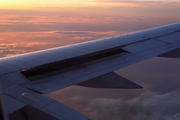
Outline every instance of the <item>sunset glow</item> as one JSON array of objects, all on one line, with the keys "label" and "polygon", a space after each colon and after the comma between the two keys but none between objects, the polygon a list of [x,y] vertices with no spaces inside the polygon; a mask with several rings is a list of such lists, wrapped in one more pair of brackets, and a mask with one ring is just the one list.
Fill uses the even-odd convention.
[{"label": "sunset glow", "polygon": [[175,5],[169,9],[167,6],[161,6],[161,8],[153,6],[153,10],[151,7],[140,7],[132,6],[112,7],[108,8],[104,7],[97,7],[93,6],[89,7],[81,7],[47,8],[23,10],[0,10],[0,49],[1,57],[10,56],[23,53],[49,48],[75,43],[92,40],[104,38],[143,29],[175,22],[177,22],[180,20],[180,16],[176,16],[179,14],[180,8]]},{"label": "sunset glow", "polygon": [[[29,1],[25,0],[3,0],[5,1],[0,1],[0,8],[3,9],[30,9],[34,8],[49,7],[70,7],[74,6],[72,7],[79,6],[95,6],[99,5],[98,3],[93,1],[93,0],[88,1],[80,0],[65,0],[67,1],[61,0],[45,0],[47,1],[41,0],[33,0]],[[105,5],[104,2],[103,5]]]},{"label": "sunset glow", "polygon": [[173,1],[168,1],[156,0],[150,1],[152,2],[145,0],[137,0],[127,1],[121,0],[117,1],[101,0],[65,0],[67,1],[61,0],[30,0],[32,1],[24,0],[1,0],[0,3],[0,9],[31,9],[44,8],[51,7],[49,8],[55,7],[53,8],[60,7],[90,7],[95,6],[104,7],[121,6],[127,6],[131,7],[138,6],[147,6],[147,4],[156,5],[158,4],[156,3],[161,3],[161,5],[165,5],[163,4],[170,5],[179,5],[179,3],[177,0]]},{"label": "sunset glow", "polygon": [[0,1],[1,5],[0,3],[0,8],[15,9],[28,9],[32,8],[45,7],[56,7],[71,6],[77,6],[84,5],[84,2],[80,0],[65,0],[67,1],[59,0],[33,0],[30,1],[26,0],[2,0],[4,1]]}]

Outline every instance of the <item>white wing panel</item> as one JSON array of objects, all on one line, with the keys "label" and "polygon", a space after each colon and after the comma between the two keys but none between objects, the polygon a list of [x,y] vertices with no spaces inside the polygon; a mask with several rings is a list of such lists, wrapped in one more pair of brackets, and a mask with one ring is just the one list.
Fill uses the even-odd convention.
[{"label": "white wing panel", "polygon": [[[2,60],[3,61],[7,63],[5,64],[11,64],[11,61],[14,61],[20,63],[25,64],[29,66],[33,66],[41,64],[42,63],[38,63],[38,62],[33,60],[33,58],[29,57],[31,58],[27,58],[28,57],[26,55],[20,55],[22,56],[18,55],[20,56],[16,56],[8,58],[0,59],[0,64]],[[23,56],[26,56],[26,59],[25,57]]]},{"label": "white wing panel", "polygon": [[[99,51],[103,50],[107,48],[107,46],[103,44],[97,44],[94,42],[88,42],[86,46],[86,47],[90,49],[94,49],[95,51]],[[109,48],[109,47],[108,46],[108,48]]]},{"label": "white wing panel", "polygon": [[[111,40],[115,37],[111,37],[113,38],[109,38],[103,39],[103,42],[108,45],[111,45],[113,47],[117,47],[122,45],[124,45],[117,42],[114,40],[115,41]],[[101,39],[101,41],[102,41],[102,40]]]},{"label": "white wing panel", "polygon": [[180,32],[179,32],[166,36],[159,38],[158,39],[164,42],[171,43],[177,42],[180,41]]},{"label": "white wing panel", "polygon": [[48,56],[48,57],[53,56],[57,56],[58,58],[58,60],[67,59],[73,57],[73,55],[65,53],[63,53],[63,50],[65,47],[60,48],[62,47],[58,48],[56,48],[45,50],[47,51],[42,51],[30,53],[27,54],[27,56],[31,56],[33,54],[38,54],[36,55],[41,54]]},{"label": "white wing panel", "polygon": [[[24,64],[20,62],[14,61],[9,61],[8,63],[8,59],[6,62],[5,60],[0,62],[0,66],[4,66],[3,65],[7,66],[11,66],[17,70],[23,68],[28,68],[32,66],[28,64]],[[13,70],[13,69],[12,68],[12,70]]]},{"label": "white wing panel", "polygon": [[1,88],[4,89],[5,89],[13,85],[14,85],[14,83],[4,78],[4,76],[1,76],[0,79]]},{"label": "white wing panel", "polygon": [[24,56],[23,55],[24,59],[28,59],[36,62],[42,64],[43,63],[44,64],[54,61],[50,58],[48,58],[48,53],[46,56],[42,56],[45,54],[40,54],[36,53],[38,54],[33,54],[30,56]]},{"label": "white wing panel", "polygon": [[3,79],[5,79],[17,84],[21,84],[25,83],[30,82],[30,80],[24,76],[24,75],[19,72],[16,72],[8,74],[1,76],[5,78]]},{"label": "white wing panel", "polygon": [[77,50],[75,49],[72,50],[70,47],[65,47],[62,49],[61,50],[59,53],[60,55],[61,52],[64,53],[68,54],[74,57],[85,54],[82,52],[75,51]]},{"label": "white wing panel", "polygon": [[91,53],[96,52],[100,50],[103,50],[98,48],[99,47],[93,47],[89,45],[82,43],[84,44],[78,44],[77,47],[78,47],[82,50],[85,49],[89,51],[88,54]]},{"label": "white wing panel", "polygon": [[84,43],[80,43],[78,44],[73,46],[74,48],[85,52],[88,54],[91,53],[98,51],[97,50],[91,47],[86,47],[88,46]]},{"label": "white wing panel", "polygon": [[15,68],[9,65],[1,64],[0,65],[1,65],[0,70],[0,74],[4,74],[9,72],[12,71],[16,70],[18,68]]},{"label": "white wing panel", "polygon": [[119,46],[119,45],[111,43],[112,42],[105,42],[103,41],[102,43],[102,40],[98,40],[90,42],[94,44],[93,45],[97,46],[96,45],[100,46],[104,46],[105,48],[106,49],[107,49]]},{"label": "white wing panel", "polygon": [[152,39],[154,40],[149,40],[141,42],[140,42],[133,44],[127,46],[122,48],[123,49],[132,53],[136,53],[149,50],[152,49],[162,46],[167,45],[166,43],[159,41],[156,39]]},{"label": "white wing panel", "polygon": [[[59,59],[57,60],[62,60],[70,58],[71,58],[75,55],[68,54],[64,52],[60,52],[62,51],[58,49],[58,50],[49,51],[54,55],[52,56],[58,56]],[[50,54],[49,56],[51,56]]]},{"label": "white wing panel", "polygon": [[115,42],[119,45],[123,45],[133,42],[131,41],[136,42],[142,40],[137,37],[131,36],[130,34],[126,34],[126,35],[117,36],[112,38],[107,38],[107,40],[109,40],[113,42]]},{"label": "white wing panel", "polygon": [[79,53],[79,55],[88,54],[93,52],[95,51],[92,51],[86,48],[81,45],[76,45],[71,48],[73,49],[69,48],[71,51],[72,49],[77,50],[75,51]]},{"label": "white wing panel", "polygon": [[110,37],[102,40],[102,41],[108,42],[115,43],[119,46],[126,44],[127,43],[122,40],[125,40],[131,39],[133,38],[128,38],[126,34],[125,36],[124,34],[124,38],[123,35],[121,36]]},{"label": "white wing panel", "polygon": [[[45,54],[35,54],[31,56],[37,60],[39,61],[37,62],[42,62],[43,61],[47,63],[57,61],[56,58],[53,58],[52,59],[53,55]],[[48,57],[51,56],[52,56],[52,57]]]}]

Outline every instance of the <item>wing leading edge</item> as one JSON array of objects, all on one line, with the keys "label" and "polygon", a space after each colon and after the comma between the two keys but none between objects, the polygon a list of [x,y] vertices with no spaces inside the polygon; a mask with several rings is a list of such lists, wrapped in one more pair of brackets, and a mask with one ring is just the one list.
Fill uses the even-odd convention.
[{"label": "wing leading edge", "polygon": [[0,79],[4,93],[5,100],[7,107],[9,113],[13,113],[18,110],[23,112],[24,110],[28,113],[27,109],[34,109],[39,110],[46,114],[48,114],[56,119],[69,120],[76,118],[76,119],[80,118],[83,120],[89,119],[79,113],[67,107],[62,104],[41,95],[43,93],[47,93],[51,92],[67,87],[71,85],[79,85],[91,87],[112,88],[141,88],[141,86],[131,82],[124,78],[117,75],[113,73],[113,71],[136,63],[150,58],[155,56],[166,57],[179,57],[180,41],[180,23],[179,23],[158,27],[150,29],[110,38],[87,42],[61,47],[45,50],[24,54],[11,57],[1,58],[0,61]]}]

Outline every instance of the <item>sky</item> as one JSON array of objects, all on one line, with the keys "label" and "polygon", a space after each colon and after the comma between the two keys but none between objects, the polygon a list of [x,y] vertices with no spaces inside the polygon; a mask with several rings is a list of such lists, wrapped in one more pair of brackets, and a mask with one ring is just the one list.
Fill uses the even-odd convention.
[{"label": "sky", "polygon": [[[33,0],[29,1],[25,0],[0,0],[0,56],[1,58],[29,52],[44,49],[82,42],[123,34],[159,26],[173,23],[180,22],[180,4],[179,0],[99,0],[68,0],[64,1],[58,0]],[[180,100],[179,102],[180,94],[180,80],[180,59],[161,58],[155,57],[134,65],[115,71],[120,75],[144,87],[145,88],[139,90],[127,89],[102,89],[88,88],[76,86],[69,87],[46,95],[75,109],[87,116],[93,120],[153,120],[180,120]]]},{"label": "sky", "polygon": [[179,4],[179,0],[64,0],[30,0],[32,1],[24,0],[1,0],[0,3],[0,8],[7,9],[31,9],[41,7],[72,7],[76,6],[80,7],[85,6],[97,6],[95,7],[104,6],[108,7],[111,6],[130,6],[141,6],[142,4],[153,3],[153,4],[160,3],[177,4]]}]

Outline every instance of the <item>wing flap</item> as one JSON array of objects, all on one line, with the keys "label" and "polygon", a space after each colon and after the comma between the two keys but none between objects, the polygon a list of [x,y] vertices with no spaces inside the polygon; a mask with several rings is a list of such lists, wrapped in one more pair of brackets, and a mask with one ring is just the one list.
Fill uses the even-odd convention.
[{"label": "wing flap", "polygon": [[[21,84],[25,83],[30,82],[30,80],[24,76],[24,75],[19,72],[14,72],[12,73],[6,74],[2,76],[1,75],[0,78],[2,77],[2,78],[1,82],[0,80],[1,84],[4,84],[8,82],[9,81],[13,84],[17,83],[15,84]],[[6,86],[5,84],[4,86]]]},{"label": "wing flap", "polygon": [[131,89],[138,88],[142,88],[142,87],[131,81],[130,81],[123,77],[116,74],[117,73],[112,72],[107,74],[106,74],[102,76],[88,80],[78,84],[76,85],[88,87],[101,88],[122,88]]},{"label": "wing flap", "polygon": [[174,50],[163,54],[158,56],[158,57],[162,57],[173,58],[180,58],[180,48],[175,50]]}]

